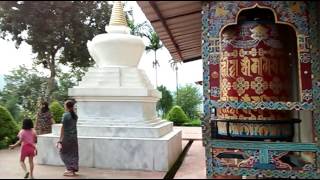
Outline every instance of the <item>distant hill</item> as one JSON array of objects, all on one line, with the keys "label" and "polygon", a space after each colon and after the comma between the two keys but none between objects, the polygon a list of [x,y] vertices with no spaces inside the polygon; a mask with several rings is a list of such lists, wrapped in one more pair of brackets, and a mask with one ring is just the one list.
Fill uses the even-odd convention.
[{"label": "distant hill", "polygon": [[0,74],[0,90],[2,90],[5,84],[4,77],[5,76]]}]

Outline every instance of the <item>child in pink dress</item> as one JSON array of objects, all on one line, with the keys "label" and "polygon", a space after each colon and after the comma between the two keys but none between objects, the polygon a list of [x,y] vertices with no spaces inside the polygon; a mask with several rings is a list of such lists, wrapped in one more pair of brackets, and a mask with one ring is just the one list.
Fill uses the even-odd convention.
[{"label": "child in pink dress", "polygon": [[[25,172],[25,177],[23,178],[28,178],[30,173],[30,178],[33,179],[33,172],[34,166],[33,159],[35,155],[36,157],[37,152],[35,144],[37,139],[36,133],[34,129],[33,128],[33,123],[31,119],[24,119],[23,121],[23,125],[22,129],[19,133],[18,135],[19,139],[20,140],[13,145],[10,145],[9,148],[12,149],[19,145],[20,144],[22,145],[21,148],[20,162],[21,166]],[[30,172],[31,173],[28,172],[24,161],[27,156],[29,158]]]}]

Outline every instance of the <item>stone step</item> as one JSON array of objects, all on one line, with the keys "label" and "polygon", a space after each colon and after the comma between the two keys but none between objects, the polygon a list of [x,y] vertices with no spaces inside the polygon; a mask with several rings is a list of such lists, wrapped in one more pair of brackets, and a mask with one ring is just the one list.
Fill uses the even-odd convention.
[{"label": "stone step", "polygon": [[120,71],[120,69],[115,67],[111,67],[109,68],[99,68],[91,69],[86,73],[96,73],[107,72],[105,73],[111,72],[115,72],[119,73]]},{"label": "stone step", "polygon": [[84,86],[89,85],[87,86],[102,85],[104,84],[109,85],[115,85],[119,86],[120,82],[119,80],[111,80],[107,81],[83,81],[79,83],[80,86]]},{"label": "stone step", "polygon": [[81,79],[84,80],[89,80],[103,78],[117,78],[117,79],[119,78],[119,74],[117,73],[109,73],[107,74],[87,74]]},{"label": "stone step", "polygon": [[162,94],[156,90],[146,88],[146,87],[133,88],[129,87],[124,87],[116,88],[118,87],[113,88],[109,87],[108,88],[100,87],[99,88],[95,87],[84,88],[80,86],[75,86],[77,87],[69,88],[69,93],[68,91],[69,96],[77,96],[81,97],[88,96],[126,96],[124,97],[135,96],[153,97],[157,97]]},{"label": "stone step", "polygon": [[79,119],[78,122],[79,125],[90,125],[94,124],[96,125],[100,125],[105,126],[103,125],[110,126],[133,126],[142,127],[140,126],[147,127],[145,126],[152,127],[157,126],[164,123],[165,123],[169,122],[165,120],[158,121],[160,120],[146,121],[142,121],[144,120],[133,122],[135,121],[131,121],[109,120],[98,121],[100,120],[88,120],[90,119],[83,120]]},{"label": "stone step", "polygon": [[139,78],[130,78],[132,77],[125,78],[121,78],[121,79],[118,77],[105,77],[101,76],[100,78],[94,77],[90,77],[82,78],[84,79],[80,82],[114,82],[112,81],[120,82],[120,79],[122,83],[140,83],[144,82],[144,80]]},{"label": "stone step", "polygon": [[[142,138],[158,138],[163,136],[167,134],[172,131],[173,127],[173,123],[171,122],[165,122],[153,127],[149,126],[140,126],[142,127],[130,125],[132,126],[116,126],[118,125],[111,126],[103,125],[99,124],[83,125],[78,124],[77,127],[78,132],[78,136],[89,137],[121,137]],[[57,136],[60,134],[61,124],[54,124],[52,127],[52,134]]]},{"label": "stone step", "polygon": [[114,78],[106,78],[99,80],[95,79],[89,80],[91,79],[86,79],[80,82],[79,85],[80,86],[85,86],[83,87],[90,86],[97,86],[101,87],[101,85],[104,86],[113,86],[130,87],[141,87],[143,88],[148,86],[142,81],[144,80],[136,79],[128,79],[122,80]]},{"label": "stone step", "polygon": [[157,123],[168,122],[167,120],[163,120],[159,118],[156,117],[147,119],[140,118],[134,117],[136,118],[124,117],[120,118],[104,117],[86,117],[83,115],[82,117],[78,119],[78,122],[113,122],[133,123],[145,123],[143,124]]}]

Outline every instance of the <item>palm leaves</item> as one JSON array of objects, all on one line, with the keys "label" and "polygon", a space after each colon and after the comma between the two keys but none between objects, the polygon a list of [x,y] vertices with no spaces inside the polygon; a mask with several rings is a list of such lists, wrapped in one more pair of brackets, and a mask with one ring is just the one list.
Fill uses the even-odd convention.
[{"label": "palm leaves", "polygon": [[144,22],[139,24],[135,24],[133,20],[127,19],[127,21],[128,25],[131,30],[131,35],[133,35],[143,37],[144,35],[143,31],[144,32],[148,27],[149,29],[148,25],[149,26],[145,20]]},{"label": "palm leaves", "polygon": [[[156,87],[158,86],[157,81],[157,67],[160,67],[159,61],[157,60],[157,56],[156,52],[163,47],[163,45],[160,40],[159,36],[157,34],[149,24],[145,21],[144,22],[139,24],[135,24],[132,16],[132,12],[130,11],[128,11],[127,18],[128,25],[131,30],[131,34],[134,35],[142,37],[146,37],[148,40],[148,44],[145,49],[147,53],[154,51],[154,53],[155,57],[153,62],[152,63],[153,68],[155,68],[156,78]],[[129,19],[129,17],[130,15],[132,20]]]},{"label": "palm leaves", "polygon": [[162,48],[163,46],[163,45],[160,41],[160,39],[156,32],[154,30],[150,29],[149,30],[149,31],[143,35],[149,40],[149,44],[150,45],[146,46],[146,50],[147,52],[153,50],[153,51],[157,51],[157,50]]},{"label": "palm leaves", "polygon": [[178,69],[178,64],[182,65],[181,64],[181,61],[177,61],[177,60],[172,59],[170,60],[169,61],[170,65],[172,69],[177,71]]},{"label": "palm leaves", "polygon": [[180,64],[181,66],[181,61],[177,61],[177,60],[172,59],[170,60],[169,61],[170,65],[172,69],[176,71],[176,92],[178,96],[178,65]]},{"label": "palm leaves", "polygon": [[157,34],[154,30],[150,28],[148,32],[143,35],[149,40],[148,43],[148,44],[145,49],[147,52],[154,51],[155,55],[155,58],[153,62],[152,61],[153,67],[154,69],[155,67],[156,77],[156,87],[158,86],[157,79],[157,67],[160,67],[159,61],[157,60],[157,56],[156,52],[163,47],[163,45],[160,40],[159,36]]}]

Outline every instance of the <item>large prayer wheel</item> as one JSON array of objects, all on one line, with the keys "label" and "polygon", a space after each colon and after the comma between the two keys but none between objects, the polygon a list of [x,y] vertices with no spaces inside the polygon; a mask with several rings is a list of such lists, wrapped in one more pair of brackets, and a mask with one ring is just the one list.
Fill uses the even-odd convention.
[{"label": "large prayer wheel", "polygon": [[[223,30],[221,34],[222,52],[220,62],[220,88],[220,99],[223,101],[242,101],[246,102],[277,101],[282,101],[289,102],[292,94],[292,83],[289,77],[292,72],[290,54],[291,53],[284,42],[283,38],[288,37],[285,33],[281,26],[271,21],[263,21],[245,21],[236,25],[229,26]],[[217,112],[218,119],[217,120],[218,134],[224,136],[235,138],[270,139],[289,139],[293,137],[293,122],[290,111],[268,110],[256,109],[258,110],[226,108],[228,109],[218,109]]]}]

